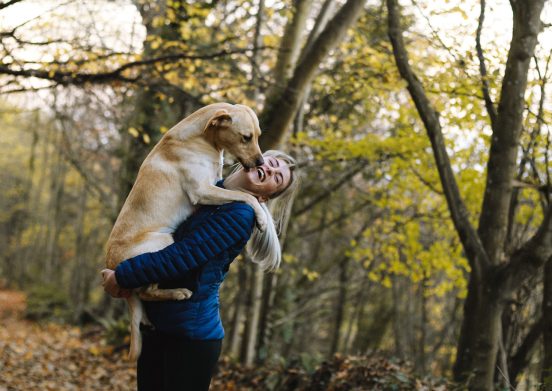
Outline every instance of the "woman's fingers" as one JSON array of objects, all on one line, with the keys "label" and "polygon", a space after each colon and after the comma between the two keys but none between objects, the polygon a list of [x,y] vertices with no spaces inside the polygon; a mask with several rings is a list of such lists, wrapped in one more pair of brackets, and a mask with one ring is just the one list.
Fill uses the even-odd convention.
[{"label": "woman's fingers", "polygon": [[105,269],[101,271],[103,279],[102,285],[105,291],[113,297],[118,298],[125,298],[130,296],[131,292],[130,290],[122,288],[118,285],[116,280],[114,271],[109,269]]}]

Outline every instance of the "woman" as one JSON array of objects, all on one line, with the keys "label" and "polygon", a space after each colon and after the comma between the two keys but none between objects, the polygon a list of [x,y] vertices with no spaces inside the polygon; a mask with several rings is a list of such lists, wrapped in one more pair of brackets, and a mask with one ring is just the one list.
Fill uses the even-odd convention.
[{"label": "woman", "polygon": [[[144,302],[146,313],[152,325],[142,327],[143,341],[142,352],[137,365],[138,390],[208,390],[212,375],[220,354],[224,332],[220,318],[218,290],[231,263],[249,241],[249,252],[264,270],[278,268],[281,256],[275,221],[279,228],[287,223],[294,194],[298,187],[299,182],[293,158],[279,151],[267,151],[264,155],[264,165],[248,171],[241,168],[236,170],[217,185],[229,189],[247,192],[257,197],[269,217],[268,229],[262,233],[255,228],[255,216],[252,208],[247,204],[235,202],[217,206],[202,206],[178,228],[174,235],[175,243],[158,252],[143,254],[122,262],[114,271],[110,271],[104,282],[104,289],[114,297],[127,297],[131,289],[158,282],[160,288],[187,288],[194,292],[190,300],[178,301]],[[274,220],[270,219],[267,203],[271,204]]]}]

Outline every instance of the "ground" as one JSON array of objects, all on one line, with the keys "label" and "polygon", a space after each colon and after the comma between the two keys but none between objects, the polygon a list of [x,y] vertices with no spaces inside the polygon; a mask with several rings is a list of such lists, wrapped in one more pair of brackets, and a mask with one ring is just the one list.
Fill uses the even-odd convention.
[{"label": "ground", "polygon": [[[91,390],[136,390],[135,366],[125,359],[126,348],[116,349],[105,342],[103,329],[99,326],[82,328],[52,323],[36,323],[24,319],[25,295],[16,291],[0,290],[0,391],[53,390],[57,391],[74,390],[82,391]],[[342,391],[363,390],[431,390],[442,391],[447,389],[445,384],[429,384],[415,378],[400,366],[380,357],[348,357],[336,356],[331,360],[323,363],[312,373],[307,373],[301,368],[290,366],[284,367],[280,366],[247,368],[232,363],[226,358],[221,359],[218,373],[211,384],[211,391],[301,390],[320,391],[325,390]]]}]

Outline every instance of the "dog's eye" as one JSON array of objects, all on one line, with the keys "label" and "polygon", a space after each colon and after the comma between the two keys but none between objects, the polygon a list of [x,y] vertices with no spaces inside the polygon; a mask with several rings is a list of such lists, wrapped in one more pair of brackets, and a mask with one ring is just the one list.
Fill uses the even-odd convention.
[{"label": "dog's eye", "polygon": [[242,136],[242,142],[245,143],[249,143],[252,139],[252,135],[247,135],[249,136]]}]

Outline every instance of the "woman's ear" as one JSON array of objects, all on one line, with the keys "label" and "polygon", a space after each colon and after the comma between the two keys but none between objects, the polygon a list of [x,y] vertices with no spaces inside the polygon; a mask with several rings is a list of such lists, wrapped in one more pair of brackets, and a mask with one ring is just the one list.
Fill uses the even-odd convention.
[{"label": "woman's ear", "polygon": [[260,203],[264,203],[268,201],[269,199],[269,197],[265,196],[258,196],[257,198]]}]

